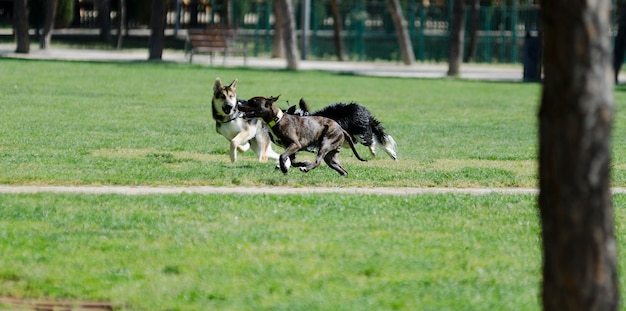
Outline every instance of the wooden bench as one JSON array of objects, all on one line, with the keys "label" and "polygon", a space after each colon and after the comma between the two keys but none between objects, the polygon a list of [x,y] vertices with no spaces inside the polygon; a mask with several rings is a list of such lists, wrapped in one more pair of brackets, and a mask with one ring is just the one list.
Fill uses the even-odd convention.
[{"label": "wooden bench", "polygon": [[238,46],[237,35],[237,29],[231,26],[217,25],[212,25],[205,29],[189,29],[186,40],[185,47],[186,54],[189,54],[189,61],[191,64],[194,54],[210,54],[210,63],[213,64],[213,60],[215,53],[220,52],[224,54],[224,66],[226,63],[226,57],[228,53],[242,53],[244,58],[244,65],[247,65],[247,42],[243,41],[243,47]]}]

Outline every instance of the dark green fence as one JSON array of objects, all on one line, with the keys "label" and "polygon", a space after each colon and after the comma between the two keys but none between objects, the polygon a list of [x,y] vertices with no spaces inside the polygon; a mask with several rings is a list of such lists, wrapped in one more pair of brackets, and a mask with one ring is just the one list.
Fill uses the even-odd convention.
[{"label": "dark green fence", "polygon": [[[526,34],[536,35],[539,22],[539,9],[536,5],[481,6],[476,19],[472,18],[474,13],[468,6],[466,14],[465,54],[472,52],[472,60],[476,62],[493,63],[514,63],[521,62],[520,51]],[[388,10],[387,1],[342,1],[342,37],[345,53],[350,59],[367,60],[400,60],[400,55],[394,25]],[[408,23],[415,56],[418,61],[446,61],[449,48],[449,25],[451,25],[451,7],[447,5],[423,5],[421,1],[410,0],[403,2],[403,12]],[[261,53],[270,52],[273,23],[273,5],[271,1],[251,3],[245,13],[235,6],[234,23],[247,30],[247,34],[253,37],[257,46],[254,52]],[[311,18],[308,56],[315,58],[331,58],[336,56],[333,34],[333,21],[329,1],[311,1]],[[295,1],[297,27],[301,33],[301,25],[302,1]],[[475,40],[469,40],[475,32]],[[470,42],[475,42],[474,47],[470,47]]]}]

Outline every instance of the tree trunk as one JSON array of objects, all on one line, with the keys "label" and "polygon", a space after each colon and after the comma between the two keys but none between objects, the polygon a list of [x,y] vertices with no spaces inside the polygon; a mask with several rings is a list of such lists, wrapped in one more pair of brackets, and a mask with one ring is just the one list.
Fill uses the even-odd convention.
[{"label": "tree trunk", "polygon": [[479,26],[480,4],[480,0],[473,0],[471,7],[470,32],[469,38],[468,49],[465,56],[465,62],[472,62],[475,56],[477,47],[477,35]]},{"label": "tree trunk", "polygon": [[614,67],[614,80],[616,84],[619,82],[618,79],[619,73],[621,69],[626,50],[626,4],[622,4],[621,13],[620,12],[618,31],[615,39],[614,48],[613,69]]},{"label": "tree trunk", "polygon": [[452,25],[450,35],[449,68],[447,74],[449,76],[458,76],[460,73],[460,65],[462,61],[464,40],[464,35],[465,13],[464,15],[465,5],[464,0],[454,0],[453,8]]},{"label": "tree trunk", "polygon": [[199,24],[198,21],[198,9],[199,1],[197,0],[190,0],[189,5],[189,12],[190,16],[189,23],[189,28],[197,28]]},{"label": "tree trunk", "polygon": [[110,0],[98,0],[98,20],[100,28],[100,40],[103,42],[108,44],[111,43],[111,31],[112,27],[110,15],[111,7]]},{"label": "tree trunk", "polygon": [[299,64],[299,58],[297,46],[297,39],[295,25],[295,18],[294,9],[293,5],[292,0],[277,0],[281,8],[282,18],[283,22],[281,27],[284,35],[284,41],[285,53],[287,61],[287,69],[292,70],[298,70]]},{"label": "tree trunk", "polygon": [[414,64],[415,60],[414,51],[413,51],[411,39],[408,32],[407,23],[402,13],[402,9],[399,0],[388,0],[388,5],[392,19],[393,19],[400,48],[402,60],[405,65],[410,65]]},{"label": "tree trunk", "polygon": [[149,60],[162,60],[162,55],[164,47],[165,36],[166,14],[166,6],[167,0],[152,0],[151,23],[151,33],[149,41]]},{"label": "tree trunk", "polygon": [[272,45],[271,58],[281,58],[285,57],[284,46],[283,18],[284,14],[281,10],[281,6],[279,1],[273,1],[274,9],[275,22],[274,27],[274,34],[272,40]]},{"label": "tree trunk", "polygon": [[116,49],[121,49],[123,45],[123,38],[126,31],[125,26],[126,28],[127,10],[126,0],[119,0],[119,13],[120,11],[117,39]]},{"label": "tree trunk", "polygon": [[544,84],[539,115],[539,183],[540,191],[538,204],[542,226],[543,254],[543,273],[542,298],[544,310],[619,310],[619,296],[617,266],[617,254],[612,211],[612,199],[610,189],[610,140],[613,115],[613,88],[609,28],[611,0],[554,0],[542,2],[542,16],[544,40]]},{"label": "tree trunk", "polygon": [[343,48],[342,31],[342,20],[338,4],[338,0],[331,0],[330,3],[333,19],[333,24],[334,38],[336,53],[339,61],[344,61],[345,59]]},{"label": "tree trunk", "polygon": [[46,0],[45,6],[46,8],[44,25],[42,31],[40,38],[40,49],[46,49],[49,47],[51,39],[51,32],[54,27],[54,21],[58,4],[58,0]]},{"label": "tree trunk", "polygon": [[28,7],[27,0],[14,0],[14,25],[16,41],[17,42],[16,53],[21,53],[28,54],[30,51],[30,43],[28,19]]}]

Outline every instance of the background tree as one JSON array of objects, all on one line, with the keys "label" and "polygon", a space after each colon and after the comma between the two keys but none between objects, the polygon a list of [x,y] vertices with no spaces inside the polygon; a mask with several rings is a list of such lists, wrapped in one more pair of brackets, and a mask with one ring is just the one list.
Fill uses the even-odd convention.
[{"label": "background tree", "polygon": [[280,7],[280,12],[282,15],[281,20],[283,21],[281,26],[284,37],[284,42],[285,54],[287,61],[287,69],[292,70],[298,70],[299,64],[299,56],[297,47],[297,43],[294,8],[292,0],[277,0]]},{"label": "background tree", "polygon": [[400,48],[402,60],[405,65],[411,65],[415,63],[415,58],[413,49],[407,26],[407,23],[402,13],[402,8],[399,0],[388,0],[388,7],[394,23],[396,31]]},{"label": "background tree", "polygon": [[100,27],[100,40],[105,43],[111,43],[112,39],[111,35],[112,25],[110,16],[111,8],[111,0],[97,0],[98,8],[98,23]]},{"label": "background tree", "polygon": [[126,26],[127,20],[127,7],[126,0],[119,0],[119,20],[116,44],[116,49],[121,49],[123,44],[123,40],[124,34],[127,30]]},{"label": "background tree", "polygon": [[23,53],[28,54],[30,50],[30,44],[28,16],[28,5],[27,0],[14,0],[14,25],[16,41],[17,42],[16,53]]},{"label": "background tree", "polygon": [[47,49],[50,43],[51,39],[51,33],[54,26],[54,22],[57,10],[59,0],[46,0],[46,12],[44,21],[44,25],[41,33],[40,34],[40,49]]},{"label": "background tree", "polygon": [[30,0],[28,4],[29,10],[28,18],[30,27],[36,29],[37,34],[39,37],[39,45],[41,49],[46,49],[50,45],[52,30],[55,28],[63,28],[71,24],[74,14],[74,4],[72,0]]},{"label": "background tree", "polygon": [[544,69],[545,75],[539,117],[539,182],[540,192],[538,202],[542,226],[543,254],[543,273],[542,296],[544,310],[618,310],[619,304],[618,278],[616,265],[617,255],[609,180],[610,176],[610,140],[613,115],[613,77],[611,63],[612,58],[609,25],[611,0],[554,0],[542,2],[541,13],[544,37]]},{"label": "background tree", "polygon": [[333,18],[333,24],[334,38],[336,53],[339,61],[344,61],[345,59],[343,46],[342,33],[342,20],[338,3],[339,0],[331,0],[330,3],[331,11]]},{"label": "background tree", "polygon": [[149,60],[162,60],[162,55],[164,47],[165,39],[166,13],[166,6],[167,0],[152,0],[151,21],[151,32],[149,42]]},{"label": "background tree", "polygon": [[450,33],[450,41],[449,64],[447,75],[450,76],[458,76],[460,72],[460,65],[462,61],[464,40],[465,8],[465,0],[453,0],[453,8],[452,25]]},{"label": "background tree", "polygon": [[469,39],[468,48],[465,54],[465,62],[472,62],[476,54],[477,44],[477,35],[479,27],[480,4],[480,0],[469,0],[471,5],[469,27]]},{"label": "background tree", "polygon": [[279,1],[273,1],[274,10],[275,14],[274,34],[272,39],[272,43],[271,58],[281,58],[285,57],[284,48],[285,43],[284,42],[283,24],[284,24],[283,18],[284,14],[281,10],[281,6]]}]

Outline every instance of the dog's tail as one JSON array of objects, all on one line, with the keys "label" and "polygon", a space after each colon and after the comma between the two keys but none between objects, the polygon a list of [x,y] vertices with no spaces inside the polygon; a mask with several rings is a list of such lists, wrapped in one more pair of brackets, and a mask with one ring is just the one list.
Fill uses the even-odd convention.
[{"label": "dog's tail", "polygon": [[370,117],[370,123],[374,137],[377,143],[383,146],[385,150],[393,160],[397,160],[396,143],[392,136],[388,135],[385,131],[383,126],[378,120],[373,117]]},{"label": "dog's tail", "polygon": [[357,159],[358,159],[361,161],[365,162],[368,160],[363,159],[358,153],[355,147],[354,141],[353,140],[350,134],[346,131],[342,129],[343,131],[345,140],[347,140],[353,152]]}]

